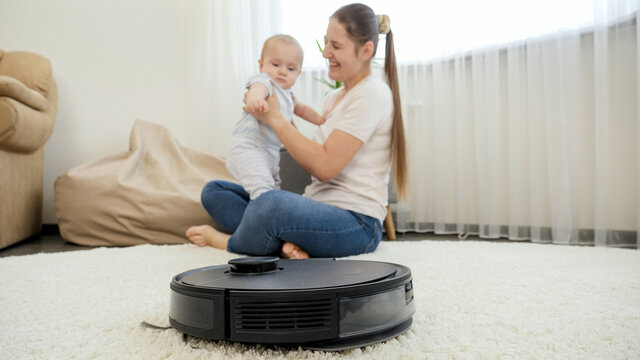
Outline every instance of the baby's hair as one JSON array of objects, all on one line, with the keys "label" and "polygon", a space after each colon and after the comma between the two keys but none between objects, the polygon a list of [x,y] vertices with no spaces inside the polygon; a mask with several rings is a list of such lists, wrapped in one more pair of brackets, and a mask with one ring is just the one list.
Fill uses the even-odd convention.
[{"label": "baby's hair", "polygon": [[261,54],[261,59],[264,58],[265,53],[269,46],[273,41],[279,41],[294,45],[298,48],[300,55],[300,66],[302,65],[304,54],[303,49],[295,38],[289,35],[283,34],[277,34],[270,37],[264,42]]}]

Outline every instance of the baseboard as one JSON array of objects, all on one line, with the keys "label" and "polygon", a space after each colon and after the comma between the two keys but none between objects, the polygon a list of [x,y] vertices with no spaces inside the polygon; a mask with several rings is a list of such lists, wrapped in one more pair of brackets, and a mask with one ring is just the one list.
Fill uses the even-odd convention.
[{"label": "baseboard", "polygon": [[[613,247],[632,248],[637,248],[637,240],[638,232],[634,231],[618,230],[607,230],[607,246]],[[481,233],[486,234],[492,232],[489,225],[468,224],[463,226],[462,234],[459,230],[459,224],[444,224],[444,231],[439,230],[437,233],[448,234],[471,235],[480,236]],[[516,227],[515,237],[510,231],[510,227],[503,225],[499,227],[499,235],[495,238],[510,238],[510,234],[513,239],[522,240],[527,240],[531,239],[532,231],[530,226],[520,226]],[[435,225],[431,222],[422,222],[418,223],[410,222],[404,225],[408,230],[396,229],[396,231],[401,233],[406,231],[411,232],[435,232]],[[595,245],[595,229],[578,229],[578,240],[576,245]],[[553,235],[553,229],[550,227],[541,227],[537,229],[539,238],[541,238],[535,242],[552,243]]]},{"label": "baseboard", "polygon": [[40,236],[41,235],[60,235],[60,232],[58,224],[43,224],[41,228]]}]

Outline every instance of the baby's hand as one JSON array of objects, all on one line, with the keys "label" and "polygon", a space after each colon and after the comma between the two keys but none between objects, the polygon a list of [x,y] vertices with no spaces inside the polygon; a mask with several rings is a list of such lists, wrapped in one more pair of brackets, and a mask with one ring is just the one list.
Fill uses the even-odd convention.
[{"label": "baby's hand", "polygon": [[247,106],[251,111],[257,113],[262,112],[266,112],[270,109],[265,99],[253,99],[255,100],[250,100],[247,102]]}]

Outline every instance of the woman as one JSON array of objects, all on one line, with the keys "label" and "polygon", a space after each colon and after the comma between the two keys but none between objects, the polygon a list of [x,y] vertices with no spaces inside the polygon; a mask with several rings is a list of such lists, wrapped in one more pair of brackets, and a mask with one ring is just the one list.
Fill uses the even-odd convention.
[{"label": "woman", "polygon": [[[382,222],[386,214],[388,175],[392,168],[399,196],[405,195],[407,177],[404,136],[392,34],[387,16],[378,16],[364,4],[350,4],[339,9],[331,16],[326,35],[326,44],[323,55],[329,62],[329,78],[345,83],[342,88],[328,95],[322,108],[327,120],[318,129],[312,141],[296,130],[278,111],[278,98],[274,95],[268,99],[269,112],[251,114],[271,127],[290,154],[312,177],[312,183],[307,187],[303,196],[280,190],[268,191],[250,202],[247,192],[239,185],[223,181],[211,181],[202,191],[202,204],[223,231],[219,231],[207,225],[190,227],[186,234],[191,241],[200,246],[208,245],[238,253],[254,255],[280,254],[287,258],[340,257],[375,251],[382,235]],[[379,33],[386,34],[385,72],[389,85],[373,76],[371,70],[371,62],[377,50]]]}]

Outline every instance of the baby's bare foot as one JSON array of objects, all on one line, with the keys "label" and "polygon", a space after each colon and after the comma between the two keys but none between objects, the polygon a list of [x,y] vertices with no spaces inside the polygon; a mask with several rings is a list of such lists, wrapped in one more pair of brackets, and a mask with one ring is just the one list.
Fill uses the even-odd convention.
[{"label": "baby's bare foot", "polygon": [[303,250],[297,245],[293,243],[289,242],[285,242],[282,247],[281,251],[284,258],[293,259],[307,259],[310,257],[308,253]]},{"label": "baby's bare foot", "polygon": [[215,229],[209,225],[202,225],[200,226],[195,226],[191,227],[186,231],[186,235],[190,241],[199,246],[211,246],[220,249],[226,250],[228,242],[230,235],[219,231]]}]

